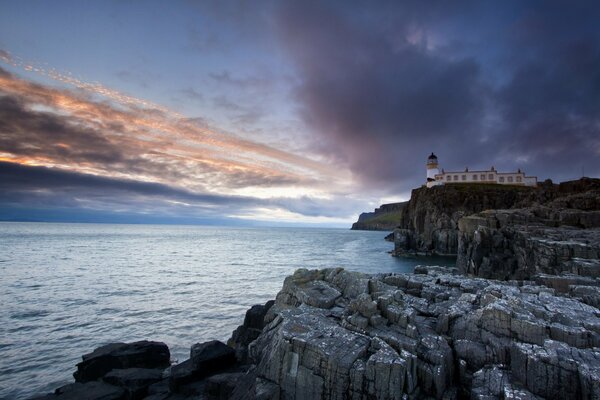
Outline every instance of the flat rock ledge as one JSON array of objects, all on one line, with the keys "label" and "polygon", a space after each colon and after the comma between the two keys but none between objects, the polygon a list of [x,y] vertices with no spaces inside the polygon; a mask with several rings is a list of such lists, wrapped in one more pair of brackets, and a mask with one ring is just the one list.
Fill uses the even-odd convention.
[{"label": "flat rock ledge", "polygon": [[[462,276],[456,268],[418,266],[413,274],[389,274],[367,275],[341,269],[299,270],[287,278],[275,301],[249,309],[244,322],[234,333],[227,345],[215,341],[192,346],[190,359],[162,371],[160,366],[146,363],[139,356],[136,362],[123,361],[123,348],[98,350],[93,353],[108,361],[115,350],[122,364],[108,371],[89,375],[96,378],[63,387],[43,399],[259,399],[263,400],[304,399],[600,399],[600,310],[582,299],[590,293],[578,289],[576,284],[569,290],[557,290],[552,279],[529,281],[497,281]],[[94,357],[84,356],[84,367]],[[164,362],[155,357],[156,347],[151,362]]]}]

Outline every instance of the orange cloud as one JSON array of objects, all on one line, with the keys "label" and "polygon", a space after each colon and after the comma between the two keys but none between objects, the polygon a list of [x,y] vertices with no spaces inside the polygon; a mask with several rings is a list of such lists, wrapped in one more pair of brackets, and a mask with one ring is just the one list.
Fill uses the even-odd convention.
[{"label": "orange cloud", "polygon": [[0,96],[6,100],[0,105],[0,112],[5,123],[0,125],[0,153],[7,154],[4,158],[21,163],[34,162],[38,165],[52,166],[105,176],[163,183],[198,190],[206,190],[224,193],[236,188],[257,187],[297,187],[330,189],[333,182],[348,178],[320,162],[230,134],[211,130],[196,124],[177,113],[143,100],[125,95],[96,83],[90,84],[52,70],[42,69],[0,52],[0,60],[13,65],[77,87],[77,91],[55,88],[24,80],[0,70]]}]

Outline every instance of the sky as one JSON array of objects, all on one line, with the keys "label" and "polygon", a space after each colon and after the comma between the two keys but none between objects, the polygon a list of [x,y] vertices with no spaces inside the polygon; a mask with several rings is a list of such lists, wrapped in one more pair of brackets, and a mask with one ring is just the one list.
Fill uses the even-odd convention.
[{"label": "sky", "polygon": [[424,184],[426,157],[434,151],[445,170],[481,169],[514,170],[556,182],[600,174],[600,3],[593,1],[377,1],[43,1],[0,1],[0,220],[161,223],[348,226],[359,214],[383,203],[408,200],[412,189]]}]

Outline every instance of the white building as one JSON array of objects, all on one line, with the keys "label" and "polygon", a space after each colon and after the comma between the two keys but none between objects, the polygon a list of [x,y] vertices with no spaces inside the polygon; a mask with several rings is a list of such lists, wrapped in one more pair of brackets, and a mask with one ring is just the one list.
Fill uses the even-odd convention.
[{"label": "white building", "polygon": [[493,166],[488,170],[479,170],[471,171],[467,168],[461,172],[447,172],[442,169],[440,173],[437,157],[433,153],[428,157],[427,164],[427,187],[431,187],[445,184],[460,183],[478,183],[497,184],[527,186],[537,186],[537,177],[531,176],[526,176],[520,169],[516,172],[497,172]]}]

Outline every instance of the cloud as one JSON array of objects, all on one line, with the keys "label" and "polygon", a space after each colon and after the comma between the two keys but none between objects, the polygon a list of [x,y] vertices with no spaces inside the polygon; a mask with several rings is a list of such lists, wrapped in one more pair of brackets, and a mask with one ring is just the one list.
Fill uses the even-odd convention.
[{"label": "cloud", "polygon": [[574,178],[572,164],[585,160],[586,170],[596,175],[600,173],[599,142],[600,134],[599,33],[597,29],[598,5],[590,2],[568,7],[561,3],[504,2],[500,5],[463,2],[424,4],[417,2],[384,2],[375,7],[363,2],[307,2],[286,2],[279,8],[275,19],[278,36],[298,75],[299,82],[295,94],[303,120],[315,135],[314,149],[346,166],[362,179],[363,187],[401,191],[423,183],[425,158],[433,150],[447,169],[462,169],[467,165],[474,167],[526,168],[528,172],[557,179]]},{"label": "cloud", "polygon": [[[308,185],[323,180],[331,173],[326,165],[288,152],[222,132],[213,131],[203,124],[164,110],[134,106],[128,96],[118,106],[93,98],[95,91],[80,93],[56,89],[25,81],[6,73],[0,77],[0,152],[6,160],[26,160],[31,164],[66,167],[102,175],[160,182],[175,182],[188,189],[209,189],[223,193],[232,189],[253,186],[275,187],[289,185]],[[110,91],[110,99],[118,102],[121,96]]]},{"label": "cloud", "polygon": [[234,77],[229,71],[225,70],[217,73],[210,73],[209,76],[213,81],[223,85],[233,86],[234,88],[243,90],[250,89],[266,90],[273,86],[273,82],[272,73],[267,76],[258,76]]}]

